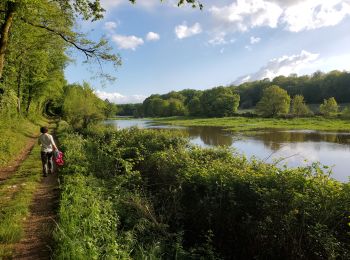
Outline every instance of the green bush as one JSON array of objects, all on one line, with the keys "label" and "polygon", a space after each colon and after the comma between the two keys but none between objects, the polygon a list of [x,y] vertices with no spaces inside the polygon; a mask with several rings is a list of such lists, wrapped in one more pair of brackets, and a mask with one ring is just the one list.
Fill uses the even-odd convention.
[{"label": "green bush", "polygon": [[57,256],[92,256],[97,258],[120,257],[139,259],[283,259],[348,259],[350,255],[349,219],[350,213],[350,188],[348,183],[340,183],[329,177],[329,173],[318,164],[294,169],[280,168],[258,161],[251,161],[226,149],[206,149],[190,146],[187,140],[173,132],[135,129],[118,131],[96,125],[85,130],[83,136],[74,134],[65,135],[62,141],[66,156],[66,165],[63,171],[64,176],[60,214],[60,227],[57,232],[58,249]]}]

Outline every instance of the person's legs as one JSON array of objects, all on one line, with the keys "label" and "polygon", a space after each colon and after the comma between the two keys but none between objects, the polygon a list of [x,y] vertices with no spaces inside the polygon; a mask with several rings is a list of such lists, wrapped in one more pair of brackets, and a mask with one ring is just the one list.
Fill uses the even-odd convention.
[{"label": "person's legs", "polygon": [[48,173],[51,174],[53,173],[53,165],[52,160],[53,152],[48,152],[50,153],[45,153],[47,154],[48,168]]},{"label": "person's legs", "polygon": [[47,153],[45,152],[41,152],[41,158],[42,162],[43,174],[45,176],[47,176],[47,160],[48,162]]}]

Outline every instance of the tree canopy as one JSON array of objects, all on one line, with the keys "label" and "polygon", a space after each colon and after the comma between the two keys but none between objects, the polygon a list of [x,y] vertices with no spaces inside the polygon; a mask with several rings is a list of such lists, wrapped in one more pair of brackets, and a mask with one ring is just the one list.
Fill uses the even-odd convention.
[{"label": "tree canopy", "polygon": [[264,116],[275,116],[284,115],[288,113],[289,112],[290,102],[290,97],[287,92],[278,86],[277,85],[273,85],[263,90],[263,95],[256,108],[257,112],[263,115]]}]

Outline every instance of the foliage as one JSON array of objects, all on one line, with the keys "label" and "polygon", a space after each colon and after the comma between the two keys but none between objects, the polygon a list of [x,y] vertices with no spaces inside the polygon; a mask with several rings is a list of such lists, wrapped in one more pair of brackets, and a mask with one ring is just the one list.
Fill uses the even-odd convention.
[{"label": "foliage", "polygon": [[[348,86],[350,82],[350,73],[345,71],[332,71],[328,73],[316,72],[314,74],[301,76],[292,75],[287,77],[283,76],[276,77],[272,80],[266,79],[244,83],[237,86],[233,85],[226,87],[235,93],[239,94],[240,98],[240,109],[247,109],[255,107],[261,99],[263,95],[263,90],[272,85],[277,85],[287,91],[288,95],[293,96],[300,95],[304,97],[305,103],[310,104],[315,104],[323,102],[323,100],[333,96],[338,101],[342,103],[350,103],[350,90]],[[195,116],[208,116],[198,105],[198,100],[205,91],[186,89],[181,91],[175,92],[173,91],[164,95],[154,95],[166,100],[171,96],[176,98],[182,100],[190,115]],[[302,104],[302,110],[305,110],[305,106]],[[148,114],[145,116],[154,116],[152,115]],[[157,117],[161,115],[153,115]],[[128,115],[132,115],[130,112]]]},{"label": "foliage", "polygon": [[244,83],[238,86],[231,85],[231,88],[238,92],[241,97],[241,108],[247,108],[254,107],[262,97],[262,90],[271,85],[277,85],[287,91],[290,96],[300,95],[304,96],[306,103],[311,104],[322,103],[323,100],[333,96],[338,102],[343,103],[350,102],[350,90],[348,87],[350,80],[350,73],[346,71],[332,71],[328,73],[316,72],[314,74],[310,75],[297,76],[293,75],[287,77],[285,76],[278,76],[271,80],[267,79],[249,82]]},{"label": "foliage", "polygon": [[290,102],[290,97],[287,92],[276,85],[274,85],[264,89],[262,98],[259,102],[256,107],[257,112],[264,116],[272,116],[272,117],[286,114],[289,112]]},{"label": "foliage", "polygon": [[192,116],[199,116],[201,113],[201,103],[199,98],[197,97],[195,97],[189,101],[188,106],[189,114]]},{"label": "foliage", "polygon": [[155,117],[176,116],[185,115],[188,113],[191,115],[200,115],[212,117],[213,116],[219,116],[219,117],[232,115],[237,110],[239,103],[239,95],[233,93],[232,89],[221,87],[217,87],[203,92],[189,89],[178,92],[173,91],[164,95],[151,95],[150,97],[146,98],[142,105],[143,115],[151,117]]},{"label": "foliage", "polygon": [[348,106],[344,108],[341,115],[342,118],[350,119],[350,106]]},{"label": "foliage", "polygon": [[200,98],[202,113],[207,116],[211,117],[216,116],[220,117],[232,115],[237,109],[239,105],[239,99],[240,101],[239,95],[233,93],[230,89],[222,87],[218,87],[208,90],[204,91]]},{"label": "foliage", "polygon": [[[126,258],[149,259],[255,259],[348,259],[350,252],[348,217],[350,213],[349,183],[340,183],[329,177],[329,172],[318,164],[294,169],[280,168],[258,161],[251,161],[226,149],[204,149],[190,146],[186,140],[171,132],[133,129],[117,131],[101,126],[91,126],[83,133],[84,137],[73,134],[61,135],[65,151],[67,163],[64,169],[63,193],[64,202],[60,207],[60,222],[56,234],[58,245],[56,255],[68,257],[77,254],[84,257],[88,253],[97,258],[122,256]],[[100,225],[106,228],[96,228]]]},{"label": "foliage", "polygon": [[307,105],[306,104],[302,95],[295,95],[292,100],[291,105],[291,114],[297,116],[297,117],[302,116],[306,116],[311,114],[311,112]]},{"label": "foliage", "polygon": [[117,115],[122,116],[129,116],[142,117],[143,115],[143,113],[142,104],[119,104],[117,105],[118,109]]},{"label": "foliage", "polygon": [[67,86],[65,92],[64,97],[65,95],[63,106],[63,113],[66,120],[75,128],[85,128],[91,123],[99,120],[104,118],[105,103],[95,95],[93,91],[87,83],[84,83],[83,86],[75,85],[71,85]]},{"label": "foliage", "polygon": [[320,105],[320,111],[323,115],[328,116],[332,115],[333,114],[337,113],[339,108],[337,103],[334,97],[330,97],[332,98],[326,99],[324,100],[323,104]]},{"label": "foliage", "polygon": [[106,118],[116,117],[114,116],[116,116],[118,112],[118,108],[117,105],[111,102],[107,99],[103,102],[105,102],[104,114]]}]

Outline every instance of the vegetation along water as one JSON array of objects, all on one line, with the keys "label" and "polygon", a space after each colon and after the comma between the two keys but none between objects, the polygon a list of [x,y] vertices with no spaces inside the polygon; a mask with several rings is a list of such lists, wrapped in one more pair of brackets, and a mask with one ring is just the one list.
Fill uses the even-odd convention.
[{"label": "vegetation along water", "polygon": [[[121,56],[114,52],[113,42],[125,54],[132,49],[133,57],[124,59],[132,64],[136,56],[151,63],[155,58],[147,55],[137,55],[134,51],[142,45],[149,51],[167,37],[150,31],[144,39],[133,35],[122,35],[126,23],[104,20],[105,8],[127,10],[123,1],[75,0],[1,0],[0,5],[0,259],[11,259],[21,255],[33,259],[234,259],[350,259],[350,184],[349,180],[350,154],[350,72],[337,70],[299,76],[293,73],[288,76],[278,75],[288,70],[286,63],[293,61],[293,68],[313,59],[318,55],[303,51],[299,55],[270,60],[269,65],[283,61],[271,77],[235,83],[203,89],[209,81],[195,89],[186,89],[165,93],[169,87],[158,91],[136,104],[117,104],[111,99],[125,97],[119,93],[109,93],[109,99],[101,98],[105,91],[95,89],[98,77],[103,85],[112,83],[113,75],[107,73],[121,65]],[[203,44],[192,44],[197,50],[183,51],[184,42],[205,31],[198,22],[192,26],[184,21],[173,30],[181,47],[154,48],[160,56],[163,49],[190,54],[198,53],[201,59],[220,45],[226,45],[219,52],[230,59],[229,49],[235,40],[227,32],[218,34],[215,39],[209,39],[203,56]],[[64,153],[65,164],[47,179],[42,176],[37,135],[42,125],[48,125],[58,139],[57,145]],[[175,66],[170,77],[151,65],[137,64],[139,71],[154,72],[165,86],[189,74],[188,82],[196,80],[197,66],[187,63]],[[167,13],[174,10],[172,0],[166,12],[152,12],[153,4],[130,0],[125,2],[140,5],[137,15],[126,13],[132,25],[143,26],[142,7],[155,16],[160,13],[168,19],[180,16]],[[69,65],[76,51],[83,55],[91,73],[85,77]],[[347,5],[328,3],[325,12],[322,3],[313,8],[313,17],[321,11],[334,17]],[[151,85],[146,77],[133,73],[127,73],[130,81],[142,78],[141,89]],[[203,9],[203,5],[196,0],[177,0],[177,4]],[[249,8],[261,2],[263,7],[279,5],[281,1],[253,1]],[[242,48],[250,52],[261,39],[251,36],[249,45]],[[236,1],[223,10],[231,11],[250,1]],[[84,33],[97,20],[97,34]],[[75,76],[84,77],[81,83],[70,83]],[[221,8],[213,6],[207,10],[212,13],[220,12]],[[159,56],[162,63],[177,60]],[[173,22],[158,22],[154,17],[154,24],[168,25]],[[320,21],[306,29],[319,29]],[[245,31],[250,27],[242,24],[238,27]],[[335,21],[327,21],[326,25],[336,26]],[[265,18],[252,20],[265,24]],[[218,67],[212,58],[209,66]],[[115,18],[109,11],[106,19]],[[100,37],[102,28],[108,35]],[[237,42],[243,42],[246,31]],[[295,4],[291,1],[282,8]],[[88,83],[90,75],[94,84]],[[284,33],[290,28],[287,24]]]}]

